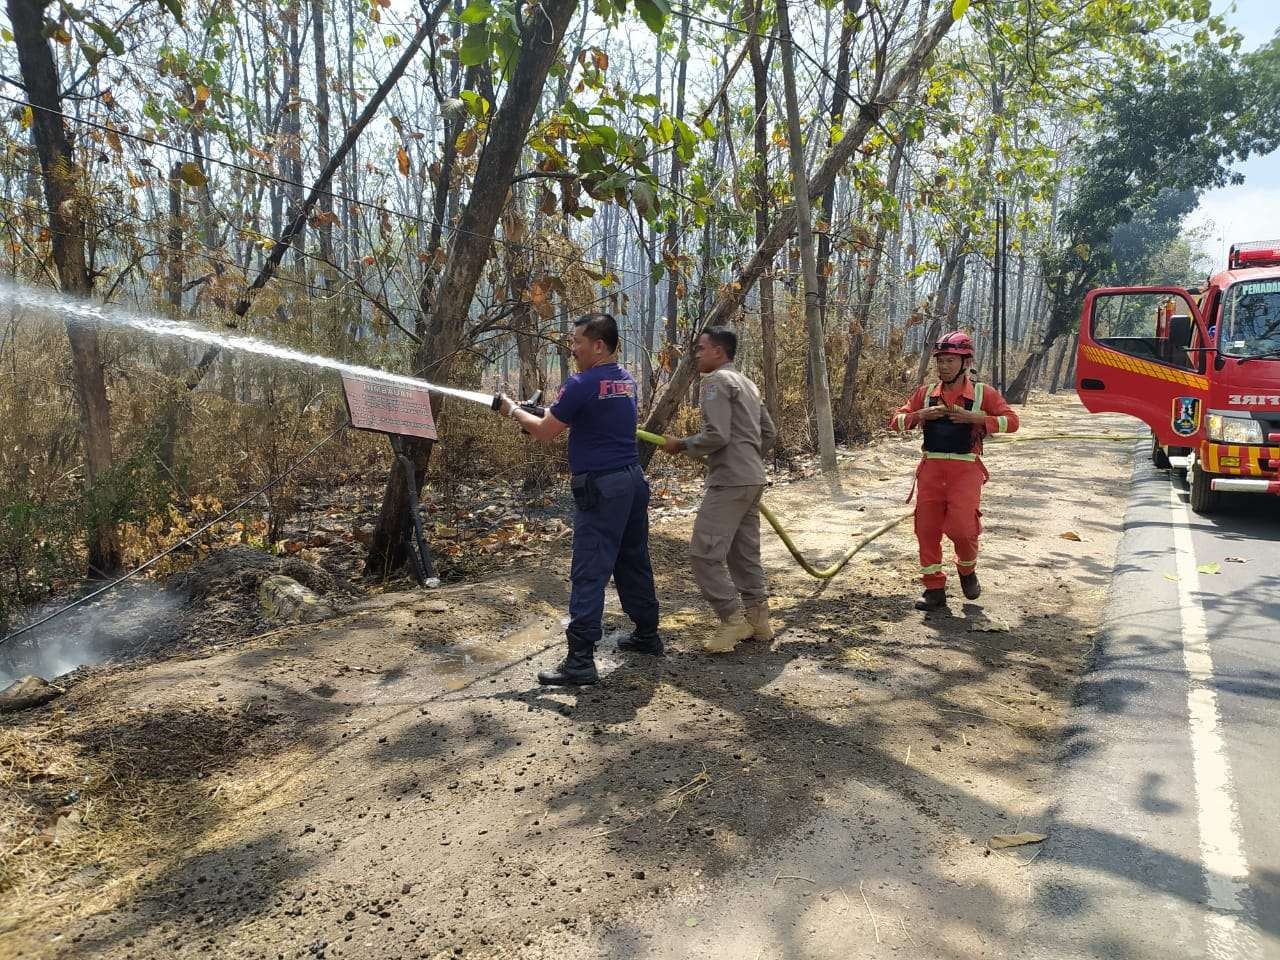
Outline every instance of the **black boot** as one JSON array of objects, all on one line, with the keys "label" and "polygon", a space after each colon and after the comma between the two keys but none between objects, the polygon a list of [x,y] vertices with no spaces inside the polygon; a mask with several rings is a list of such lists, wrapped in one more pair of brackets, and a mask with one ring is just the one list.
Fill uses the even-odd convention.
[{"label": "black boot", "polygon": [[966,598],[970,600],[977,600],[981,595],[981,586],[975,571],[967,574],[960,575],[960,581],[963,593]]},{"label": "black boot", "polygon": [[656,631],[650,635],[643,635],[638,631],[633,631],[630,635],[618,642],[617,648],[620,653],[632,653],[659,656],[664,656],[664,643]]},{"label": "black boot", "polygon": [[941,588],[930,588],[925,590],[921,598],[915,602],[915,609],[926,611],[935,610],[944,607],[946,603],[946,596],[945,589]]},{"label": "black boot", "polygon": [[598,683],[598,675],[591,648],[575,648],[571,646],[567,657],[555,669],[538,672],[537,679],[540,684],[551,686],[583,686]]}]

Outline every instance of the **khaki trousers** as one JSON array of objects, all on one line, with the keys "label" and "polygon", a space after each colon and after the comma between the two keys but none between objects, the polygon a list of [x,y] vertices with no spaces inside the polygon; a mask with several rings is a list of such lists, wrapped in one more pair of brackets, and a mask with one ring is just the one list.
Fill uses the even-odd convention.
[{"label": "khaki trousers", "polygon": [[760,556],[760,521],[759,506],[763,485],[708,487],[696,517],[690,549],[690,561],[693,575],[704,597],[722,619],[736,613],[742,607],[758,606],[767,599],[766,579]]}]

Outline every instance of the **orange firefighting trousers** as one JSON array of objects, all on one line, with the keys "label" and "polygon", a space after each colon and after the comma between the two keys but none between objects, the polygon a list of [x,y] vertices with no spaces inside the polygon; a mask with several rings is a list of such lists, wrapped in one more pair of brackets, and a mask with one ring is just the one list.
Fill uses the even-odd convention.
[{"label": "orange firefighting trousers", "polygon": [[971,574],[976,568],[981,521],[980,501],[982,487],[988,476],[980,460],[936,459],[926,457],[918,466],[914,523],[919,550],[921,578],[925,589],[942,588],[947,583],[943,565],[942,539],[944,535],[953,542],[957,574]]}]

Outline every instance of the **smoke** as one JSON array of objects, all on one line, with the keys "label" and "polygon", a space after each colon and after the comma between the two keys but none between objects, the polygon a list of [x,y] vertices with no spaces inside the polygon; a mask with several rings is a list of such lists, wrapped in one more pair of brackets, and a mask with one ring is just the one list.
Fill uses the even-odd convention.
[{"label": "smoke", "polygon": [[[121,587],[97,601],[63,615],[36,629],[0,646],[0,689],[26,674],[34,674],[50,680],[86,665],[95,665],[110,660],[157,652],[173,642],[178,632],[178,612],[186,600],[179,592],[149,583],[140,583]],[[34,620],[64,605],[70,597],[28,611],[30,620]]]}]

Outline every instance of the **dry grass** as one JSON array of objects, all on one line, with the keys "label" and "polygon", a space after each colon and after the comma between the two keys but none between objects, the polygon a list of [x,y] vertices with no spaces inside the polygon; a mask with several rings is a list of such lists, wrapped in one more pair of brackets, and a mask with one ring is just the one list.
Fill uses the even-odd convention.
[{"label": "dry grass", "polygon": [[0,901],[0,939],[15,932],[37,916],[99,911],[127,896],[138,883],[199,843],[235,810],[263,793],[242,777],[228,790],[224,778],[211,776],[252,755],[255,734],[263,722],[252,714],[207,708],[188,708],[118,714],[106,723],[86,727],[59,711],[42,723],[0,728]]}]

